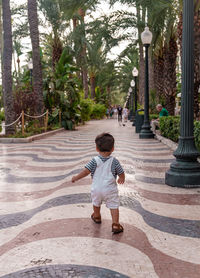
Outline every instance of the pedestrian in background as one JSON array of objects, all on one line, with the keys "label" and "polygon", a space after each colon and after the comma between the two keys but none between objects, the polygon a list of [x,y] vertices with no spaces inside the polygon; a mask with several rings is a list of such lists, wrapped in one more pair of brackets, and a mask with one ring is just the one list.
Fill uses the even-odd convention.
[{"label": "pedestrian in background", "polygon": [[158,118],[154,120],[152,120],[151,125],[153,133],[157,132],[156,131],[156,127],[158,126],[159,128],[159,119],[164,116],[168,116],[168,111],[160,104],[159,103],[156,107],[156,108],[159,113],[159,118]]},{"label": "pedestrian in background", "polygon": [[118,111],[118,122],[121,127],[122,121],[122,116],[123,108],[119,105],[117,109]]}]

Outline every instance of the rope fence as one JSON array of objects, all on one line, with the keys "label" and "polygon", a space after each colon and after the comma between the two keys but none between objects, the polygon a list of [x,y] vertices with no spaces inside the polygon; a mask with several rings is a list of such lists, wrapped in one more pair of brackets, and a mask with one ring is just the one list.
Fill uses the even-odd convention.
[{"label": "rope fence", "polygon": [[7,127],[11,126],[17,123],[20,119],[22,115],[22,112],[20,115],[13,123],[5,125],[5,124],[1,126]]},{"label": "rope fence", "polygon": [[0,124],[2,127],[2,129],[6,127],[8,127],[14,125],[19,122],[20,118],[21,120],[21,124],[22,136],[24,136],[25,124],[25,117],[31,118],[34,119],[38,119],[44,117],[44,126],[45,132],[47,131],[49,115],[55,118],[58,116],[59,116],[59,124],[61,127],[61,113],[60,109],[56,115],[50,114],[48,110],[41,115],[32,116],[27,114],[22,111],[18,118],[13,122],[9,124],[5,125],[5,123],[1,124]]}]

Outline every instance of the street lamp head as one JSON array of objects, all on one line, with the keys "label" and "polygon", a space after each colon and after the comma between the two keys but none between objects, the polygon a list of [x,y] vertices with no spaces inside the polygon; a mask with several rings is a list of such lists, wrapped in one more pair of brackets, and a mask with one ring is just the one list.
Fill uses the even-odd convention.
[{"label": "street lamp head", "polygon": [[145,30],[142,32],[141,37],[141,38],[143,45],[150,45],[152,40],[152,34],[149,29],[149,27],[145,27]]},{"label": "street lamp head", "polygon": [[31,70],[33,69],[33,63],[32,58],[31,58],[28,63],[28,67],[30,71]]},{"label": "street lamp head", "polygon": [[130,83],[131,87],[134,87],[135,85],[135,81],[133,79]]},{"label": "street lamp head", "polygon": [[130,87],[128,92],[131,93],[132,92],[132,88]]},{"label": "street lamp head", "polygon": [[132,72],[132,75],[135,77],[139,76],[138,75],[138,71],[136,67],[135,66]]}]

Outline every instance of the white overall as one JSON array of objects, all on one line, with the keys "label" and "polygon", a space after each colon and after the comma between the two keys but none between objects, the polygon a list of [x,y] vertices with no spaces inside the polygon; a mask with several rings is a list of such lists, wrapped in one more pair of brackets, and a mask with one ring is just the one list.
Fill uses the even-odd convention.
[{"label": "white overall", "polygon": [[93,180],[91,190],[91,194],[92,202],[94,206],[100,207],[103,201],[105,202],[107,207],[111,209],[116,209],[119,207],[119,203],[118,190],[116,180],[112,173],[111,168],[113,160],[113,157],[110,157],[107,161],[103,162],[98,156],[94,157],[94,158],[97,164],[97,166],[95,172],[93,176]]}]

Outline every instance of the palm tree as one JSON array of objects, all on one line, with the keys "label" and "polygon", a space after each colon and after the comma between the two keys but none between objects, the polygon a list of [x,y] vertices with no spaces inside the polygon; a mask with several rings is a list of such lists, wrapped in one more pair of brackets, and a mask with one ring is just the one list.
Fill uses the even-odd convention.
[{"label": "palm tree", "polygon": [[[118,42],[124,39],[124,36],[119,36],[118,38],[114,37],[115,31],[115,27],[112,21],[112,17],[103,16],[92,22],[86,25],[88,38],[86,43],[87,47],[88,59],[88,70],[90,78],[91,93],[91,97],[94,98],[95,96],[95,89],[96,85],[97,77],[101,70],[107,62],[107,56],[112,47],[117,46]],[[102,88],[102,85],[99,86]]]},{"label": "palm tree", "polygon": [[[74,36],[74,47],[76,54],[76,58],[77,66],[81,67],[82,78],[83,86],[85,97],[86,99],[88,96],[89,91],[88,82],[88,69],[87,60],[88,62],[87,53],[86,39],[85,20],[85,15],[86,11],[92,8],[97,4],[99,0],[58,0],[60,5],[61,9],[65,14],[67,16],[73,20]],[[76,37],[77,33],[79,33],[80,35],[80,31],[81,29],[81,37]]]},{"label": "palm tree", "polygon": [[0,50],[1,66],[1,75],[2,77],[3,62],[2,64],[3,58],[3,28],[2,24],[3,26],[2,17],[2,1],[0,1]]},{"label": "palm tree", "polygon": [[40,53],[39,38],[38,24],[37,7],[37,1],[35,0],[28,0],[28,18],[30,29],[30,34],[32,46],[33,69],[33,88],[36,95],[38,104],[37,107],[37,113],[41,115],[42,114],[44,110],[43,89],[42,69]]},{"label": "palm tree", "polygon": [[[176,64],[177,46],[174,49],[174,53],[170,53],[172,59],[173,56],[173,67],[169,62],[169,50],[172,51],[169,42],[173,43],[172,42],[173,35],[170,34],[171,30],[174,28],[175,20],[174,12],[172,13],[175,0],[164,1],[158,0],[120,0],[118,1],[114,0],[110,0],[111,4],[118,2],[132,6],[136,6],[136,15],[137,21],[135,25],[138,31],[138,38],[140,59],[139,66],[140,71],[139,78],[139,93],[140,102],[143,102],[144,82],[144,67],[143,46],[140,37],[146,23],[150,28],[153,34],[153,40],[150,49],[151,54],[149,60],[150,76],[150,89],[154,89],[158,81],[154,79],[160,77],[157,73],[154,78],[154,75],[156,71],[155,67],[158,61],[157,56],[158,53],[163,54],[163,49],[159,50],[159,47],[163,48],[163,44],[159,44],[162,38],[165,42],[165,55],[159,61],[159,67],[163,66],[168,72],[170,65],[174,72],[170,75],[166,75],[164,76],[166,80],[162,80],[162,84],[165,83],[171,86],[168,91],[165,91],[165,96],[168,101],[170,93],[173,100],[175,98],[174,85],[174,80],[176,80],[176,67],[174,67],[175,62]],[[166,62],[160,63],[164,59],[166,59]],[[173,106],[175,101],[171,102],[171,106]],[[170,111],[172,111],[173,107],[170,107]],[[171,20],[170,27],[169,26],[170,18]],[[170,83],[170,78],[173,78]],[[168,30],[169,32],[164,31]]]},{"label": "palm tree", "polygon": [[[5,121],[6,125],[10,124],[14,121],[15,113],[14,115],[13,104],[12,83],[12,67],[11,69],[12,63],[12,34],[11,19],[10,0],[2,0],[3,22],[3,95],[4,99],[5,117]],[[16,131],[15,130],[13,125],[11,126],[6,127],[6,134],[12,134]]]},{"label": "palm tree", "polygon": [[176,83],[176,66],[178,48],[177,43],[177,39],[175,30],[172,30],[172,34],[171,34],[169,43],[165,42],[163,57],[164,57],[164,65],[163,74],[164,86],[165,104],[166,108],[169,112],[170,115],[174,115],[175,103],[175,99],[177,90]]},{"label": "palm tree", "polygon": [[44,14],[46,19],[50,25],[52,30],[52,32],[49,37],[50,47],[51,47],[51,51],[52,65],[54,71],[55,67],[61,56],[63,49],[63,44],[61,40],[62,34],[62,33],[66,28],[66,21],[63,19],[58,0],[51,1],[53,0],[39,0],[40,6],[39,6],[42,11]]},{"label": "palm tree", "polygon": [[139,54],[136,45],[130,45],[120,54],[119,59],[120,64],[118,68],[119,72],[117,81],[118,83],[119,88],[121,92],[125,92],[127,93],[130,86],[130,82],[133,78],[132,73],[133,68],[136,67],[138,68],[139,62]]}]

